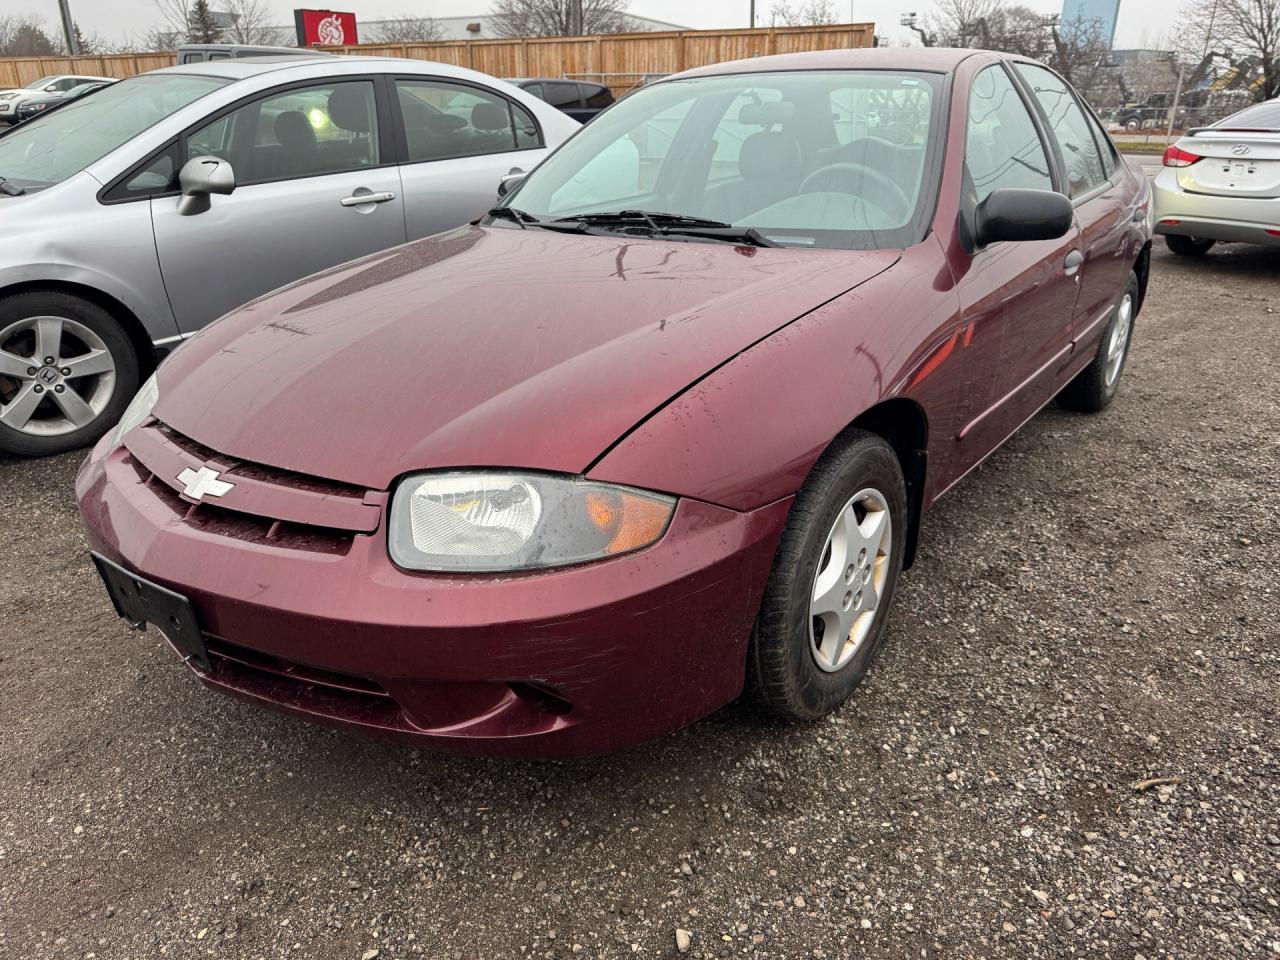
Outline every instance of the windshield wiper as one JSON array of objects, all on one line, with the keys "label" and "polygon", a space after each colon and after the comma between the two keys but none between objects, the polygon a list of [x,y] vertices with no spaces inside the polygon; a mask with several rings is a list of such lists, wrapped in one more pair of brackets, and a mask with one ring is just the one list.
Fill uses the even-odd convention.
[{"label": "windshield wiper", "polygon": [[591,224],[621,222],[636,222],[641,223],[655,230],[660,230],[673,226],[707,228],[731,228],[729,223],[693,216],[632,209],[613,212],[590,213],[558,218],[556,222],[581,222]]},{"label": "windshield wiper", "polygon": [[20,196],[26,193],[25,189],[17,185],[10,182],[5,177],[0,177],[0,192],[10,196]]},{"label": "windshield wiper", "polygon": [[524,230],[527,223],[534,223],[538,222],[536,218],[525,212],[509,206],[500,206],[489,209],[486,214],[491,217],[507,219],[511,220],[519,225]]},{"label": "windshield wiper", "polygon": [[559,218],[553,223],[578,224],[580,228],[613,224],[644,227],[655,234],[687,236],[702,239],[718,240],[761,247],[773,247],[777,245],[759,233],[755,228],[735,226],[725,222],[687,215],[638,210],[623,210],[615,212],[592,213]]},{"label": "windshield wiper", "polygon": [[566,233],[581,233],[586,232],[587,224],[583,222],[566,222],[541,220],[526,212],[515,208],[503,206],[493,208],[488,211],[489,216],[508,219],[518,224],[522,229],[526,229],[530,226]]}]

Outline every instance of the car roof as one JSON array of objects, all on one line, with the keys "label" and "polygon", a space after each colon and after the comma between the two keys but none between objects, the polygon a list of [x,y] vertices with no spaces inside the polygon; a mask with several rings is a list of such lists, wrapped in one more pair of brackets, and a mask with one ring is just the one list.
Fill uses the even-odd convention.
[{"label": "car roof", "polygon": [[688,70],[665,79],[673,79],[760,72],[845,70],[854,69],[892,69],[931,72],[952,72],[965,60],[978,54],[1002,58],[1002,54],[967,48],[912,47],[908,48],[865,48],[830,50],[774,55],[720,63]]},{"label": "car roof", "polygon": [[391,72],[420,73],[427,72],[440,76],[472,76],[475,72],[455,65],[409,58],[326,54],[300,51],[296,54],[282,54],[200,61],[157,69],[149,74],[214,76],[232,81],[243,80],[271,73],[295,71],[307,76],[336,69],[340,72],[358,72],[361,66],[373,73]]}]

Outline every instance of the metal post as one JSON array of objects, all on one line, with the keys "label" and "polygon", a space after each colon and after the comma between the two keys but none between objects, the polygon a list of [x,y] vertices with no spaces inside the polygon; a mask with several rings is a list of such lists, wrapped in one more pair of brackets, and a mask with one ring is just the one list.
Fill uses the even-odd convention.
[{"label": "metal post", "polygon": [[74,26],[69,7],[69,0],[59,0],[59,4],[66,46],[71,56],[79,56],[81,51],[76,40]]},{"label": "metal post", "polygon": [[1174,101],[1169,116],[1166,137],[1167,142],[1171,142],[1172,133],[1179,104],[1184,81],[1185,67],[1185,63],[1180,61],[1180,65],[1179,76],[1176,88]]},{"label": "metal post", "polygon": [[754,29],[756,25],[756,4],[755,0],[750,0],[750,21],[749,26]]}]

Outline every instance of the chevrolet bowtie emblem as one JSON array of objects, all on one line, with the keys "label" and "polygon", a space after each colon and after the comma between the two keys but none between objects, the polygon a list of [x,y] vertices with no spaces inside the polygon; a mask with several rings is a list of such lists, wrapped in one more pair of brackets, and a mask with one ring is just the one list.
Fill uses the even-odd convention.
[{"label": "chevrolet bowtie emblem", "polygon": [[218,472],[202,466],[198,471],[187,467],[177,476],[177,480],[184,484],[183,493],[194,500],[202,500],[204,496],[221,497],[233,489],[234,484],[220,480]]}]

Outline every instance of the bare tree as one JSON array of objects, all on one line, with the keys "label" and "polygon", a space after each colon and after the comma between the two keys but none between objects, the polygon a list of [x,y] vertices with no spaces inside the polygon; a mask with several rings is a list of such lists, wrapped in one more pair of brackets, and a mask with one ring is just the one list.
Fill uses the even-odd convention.
[{"label": "bare tree", "polygon": [[272,17],[271,6],[264,0],[217,0],[218,7],[227,14],[230,22],[223,30],[223,41],[254,45],[269,45],[281,43],[287,38],[281,36],[282,31],[271,23]]},{"label": "bare tree", "polygon": [[784,26],[800,26],[818,24],[832,24],[838,21],[832,0],[809,0],[809,2],[799,3],[793,7],[790,2],[775,2],[771,11],[773,21]]},{"label": "bare tree", "polygon": [[983,39],[988,22],[1005,8],[1004,0],[937,0],[935,9],[927,19],[928,28],[941,45],[964,47],[978,45],[989,48],[989,42],[974,43]]},{"label": "bare tree", "polygon": [[626,0],[494,0],[492,11],[495,31],[503,37],[588,35],[627,32],[635,28],[635,22],[626,15]]},{"label": "bare tree", "polygon": [[1202,56],[1213,50],[1232,50],[1235,70],[1257,75],[1257,79],[1245,85],[1256,99],[1268,99],[1280,96],[1280,0],[1218,0],[1216,6],[1206,9],[1202,3],[1186,10],[1187,25],[1180,40],[1180,48],[1185,49],[1188,42],[1202,44]]},{"label": "bare tree", "polygon": [[54,41],[45,30],[41,18],[29,15],[0,15],[0,57],[25,57],[58,55],[62,50],[61,44]]},{"label": "bare tree", "polygon": [[374,23],[368,35],[373,42],[396,43],[436,41],[445,39],[445,31],[437,21],[431,18],[403,14],[399,16]]}]

